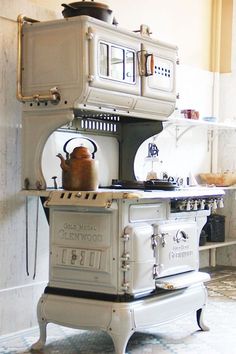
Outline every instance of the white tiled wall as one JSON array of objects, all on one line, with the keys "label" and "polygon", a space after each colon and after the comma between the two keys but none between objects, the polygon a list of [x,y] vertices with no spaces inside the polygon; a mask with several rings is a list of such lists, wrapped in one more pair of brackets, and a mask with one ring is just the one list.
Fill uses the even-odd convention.
[{"label": "white tiled wall", "polygon": [[25,197],[20,194],[21,152],[21,104],[16,101],[16,80],[17,16],[22,13],[33,18],[40,19],[53,18],[54,14],[33,7],[25,0],[2,0],[0,18],[0,64],[0,335],[24,329],[36,324],[36,312],[31,309],[36,307],[38,299],[45,285],[48,271],[48,227],[42,206],[39,210],[39,233],[36,277],[33,280],[34,264],[34,255],[36,228],[36,199],[29,199],[29,276],[26,275],[26,226]]}]

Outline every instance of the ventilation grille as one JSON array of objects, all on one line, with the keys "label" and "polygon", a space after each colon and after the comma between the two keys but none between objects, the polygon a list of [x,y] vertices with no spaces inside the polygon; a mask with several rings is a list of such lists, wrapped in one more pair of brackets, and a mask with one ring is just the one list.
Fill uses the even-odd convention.
[{"label": "ventilation grille", "polygon": [[85,115],[78,117],[77,117],[70,123],[66,126],[64,126],[58,129],[60,131],[66,131],[70,130],[77,131],[84,131],[93,133],[97,133],[107,135],[118,135],[119,132],[120,118],[119,116],[110,115],[106,114],[90,114],[89,116]]},{"label": "ventilation grille", "polygon": [[118,129],[117,124],[117,120],[112,120],[114,119],[108,120],[97,120],[89,118],[84,119],[83,117],[80,122],[81,128],[81,129],[86,130],[103,132],[112,133],[117,133]]}]

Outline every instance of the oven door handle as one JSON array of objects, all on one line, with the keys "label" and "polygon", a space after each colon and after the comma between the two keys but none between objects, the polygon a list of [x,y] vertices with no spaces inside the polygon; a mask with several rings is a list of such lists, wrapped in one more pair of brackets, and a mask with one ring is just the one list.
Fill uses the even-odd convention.
[{"label": "oven door handle", "polygon": [[166,239],[165,237],[169,234],[167,233],[159,233],[157,234],[153,234],[151,237],[151,245],[153,250],[156,251],[154,250],[160,246],[160,243],[162,247],[165,247],[166,243]]},{"label": "oven door handle", "polygon": [[153,267],[153,279],[155,279],[158,277],[159,273],[159,269],[161,269],[162,268],[162,264],[160,264],[160,256],[161,248],[164,248],[166,244],[166,235],[167,237],[168,233],[159,233],[155,234],[155,232],[151,237],[151,244],[153,251],[153,255],[156,261]]}]

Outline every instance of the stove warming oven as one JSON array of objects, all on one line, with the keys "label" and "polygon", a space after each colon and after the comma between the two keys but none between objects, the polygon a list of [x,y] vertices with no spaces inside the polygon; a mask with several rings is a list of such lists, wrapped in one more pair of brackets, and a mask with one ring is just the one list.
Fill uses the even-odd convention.
[{"label": "stove warming oven", "polygon": [[[18,20],[18,42],[17,97],[23,104],[22,126],[23,136],[22,171],[22,187],[25,194],[40,197],[49,213],[50,264],[48,284],[38,303],[38,320],[40,328],[40,338],[31,348],[40,350],[46,342],[46,327],[49,322],[81,329],[105,330],[112,337],[117,354],[124,354],[128,340],[135,331],[148,329],[192,312],[196,312],[198,325],[203,330],[207,330],[202,314],[207,300],[207,293],[203,282],[209,280],[209,275],[199,271],[199,239],[201,230],[212,210],[223,205],[223,191],[217,188],[180,188],[176,183],[169,185],[144,183],[147,188],[142,188],[141,184],[113,186],[110,179],[134,181],[133,163],[137,149],[144,140],[162,131],[162,120],[166,120],[175,108],[175,76],[177,53],[176,47],[150,38],[148,26],[141,26],[140,33],[133,33],[90,17],[82,16],[46,22],[39,22],[19,15]],[[99,140],[99,149],[107,151],[111,149],[110,143],[116,141],[117,153],[107,162],[108,168],[100,165],[100,188],[95,191],[68,191],[61,189],[60,182],[51,186],[42,167],[42,157],[46,143],[56,130],[59,134],[72,133],[76,136],[88,137]],[[115,159],[118,169],[112,167]],[[48,153],[46,163],[51,158]]]}]

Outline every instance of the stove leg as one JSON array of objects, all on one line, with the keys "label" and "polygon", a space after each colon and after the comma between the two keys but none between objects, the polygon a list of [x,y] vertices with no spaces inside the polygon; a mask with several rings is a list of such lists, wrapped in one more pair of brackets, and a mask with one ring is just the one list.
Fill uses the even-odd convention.
[{"label": "stove leg", "polygon": [[203,315],[204,309],[202,308],[196,311],[196,313],[197,321],[198,325],[202,331],[209,331],[209,327],[204,323]]},{"label": "stove leg", "polygon": [[109,333],[113,341],[113,342],[115,349],[115,353],[118,354],[125,354],[126,352],[126,348],[128,341],[130,337],[133,333],[133,332],[126,335],[127,336],[122,335],[118,335]]},{"label": "stove leg", "polygon": [[37,342],[32,345],[31,350],[40,350],[44,347],[46,340],[47,333],[46,332],[46,328],[48,323],[44,317],[43,318],[42,309],[44,305],[44,304],[43,295],[38,302],[37,310],[37,314],[38,322],[39,326],[40,336]]},{"label": "stove leg", "polygon": [[38,341],[32,345],[31,350],[40,350],[44,347],[46,340],[46,329],[47,323],[46,321],[43,321],[39,322],[39,324],[40,336]]}]

